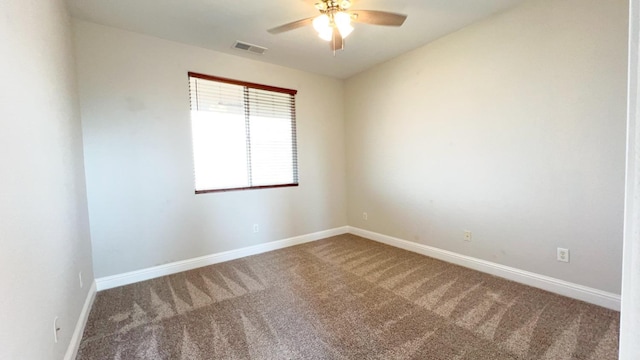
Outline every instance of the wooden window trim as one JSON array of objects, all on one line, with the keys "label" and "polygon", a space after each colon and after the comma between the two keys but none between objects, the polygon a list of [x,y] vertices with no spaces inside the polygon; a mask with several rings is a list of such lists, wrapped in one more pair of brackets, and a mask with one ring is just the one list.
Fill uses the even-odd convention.
[{"label": "wooden window trim", "polygon": [[233,191],[246,190],[268,189],[273,188],[293,187],[297,187],[300,185],[297,183],[293,183],[289,184],[281,184],[275,185],[257,186],[248,187],[230,188],[222,189],[200,190],[196,190],[194,194],[200,194],[213,193]]},{"label": "wooden window trim", "polygon": [[282,93],[293,95],[297,95],[297,90],[278,87],[271,86],[255,83],[248,82],[232,79],[203,74],[192,72],[188,72],[189,77],[193,77],[208,80],[226,83],[236,85],[244,86],[257,89]]}]

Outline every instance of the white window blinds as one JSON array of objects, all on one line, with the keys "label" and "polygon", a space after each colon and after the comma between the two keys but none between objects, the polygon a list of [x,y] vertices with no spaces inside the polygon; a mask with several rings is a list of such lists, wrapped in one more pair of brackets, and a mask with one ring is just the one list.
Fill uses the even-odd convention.
[{"label": "white window blinds", "polygon": [[294,186],[298,184],[295,114],[295,90],[285,89],[192,73],[189,73],[190,87],[191,116],[196,193],[269,187]]}]

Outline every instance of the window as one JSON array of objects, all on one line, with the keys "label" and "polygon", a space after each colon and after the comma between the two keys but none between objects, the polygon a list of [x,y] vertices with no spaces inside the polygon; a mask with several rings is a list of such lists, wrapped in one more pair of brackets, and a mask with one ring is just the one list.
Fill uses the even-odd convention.
[{"label": "window", "polygon": [[295,110],[295,90],[286,89],[193,73],[189,73],[191,117],[196,194],[210,192],[275,187],[298,186]]}]

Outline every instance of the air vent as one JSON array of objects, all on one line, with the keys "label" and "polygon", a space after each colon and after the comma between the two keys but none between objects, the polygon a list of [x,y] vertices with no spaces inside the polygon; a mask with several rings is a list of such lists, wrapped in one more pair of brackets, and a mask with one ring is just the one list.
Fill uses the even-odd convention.
[{"label": "air vent", "polygon": [[232,48],[234,48],[238,50],[247,51],[256,54],[260,55],[264,54],[267,50],[267,48],[262,47],[244,42],[236,41]]}]

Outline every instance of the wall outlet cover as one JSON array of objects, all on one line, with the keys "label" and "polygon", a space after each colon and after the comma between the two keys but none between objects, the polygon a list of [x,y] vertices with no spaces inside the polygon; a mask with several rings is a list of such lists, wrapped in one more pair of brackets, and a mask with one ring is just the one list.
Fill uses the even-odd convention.
[{"label": "wall outlet cover", "polygon": [[569,249],[563,248],[557,248],[557,260],[561,262],[564,262],[568,263],[570,259],[570,256]]}]

